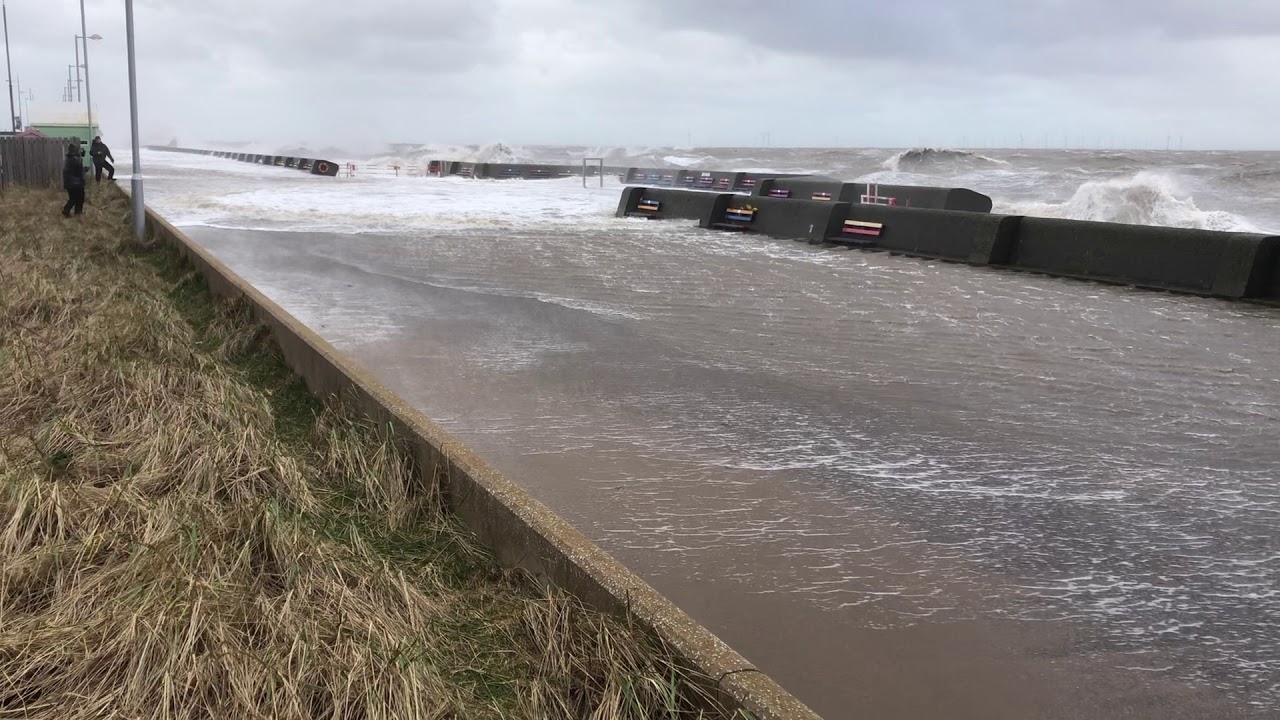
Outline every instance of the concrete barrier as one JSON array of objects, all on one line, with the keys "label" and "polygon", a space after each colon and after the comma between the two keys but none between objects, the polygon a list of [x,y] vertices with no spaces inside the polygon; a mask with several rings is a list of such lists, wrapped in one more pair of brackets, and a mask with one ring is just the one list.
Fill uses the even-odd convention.
[{"label": "concrete barrier", "polygon": [[819,720],[817,715],[652,588],[560,518],[395,394],[150,209],[145,220],[152,238],[177,248],[206,280],[212,293],[245,299],[271,331],[289,366],[302,377],[313,393],[322,397],[341,395],[375,422],[391,425],[413,455],[420,482],[427,487],[440,483],[453,511],[504,566],[522,568],[540,582],[558,587],[598,610],[623,615],[660,637],[685,663],[716,682],[713,692],[732,711],[743,710],[758,720]]},{"label": "concrete barrier", "polygon": [[726,212],[733,210],[752,210],[750,223],[733,222],[731,217],[729,224],[740,230],[786,239],[804,239],[819,241],[838,233],[838,227],[848,216],[850,205],[846,203],[793,200],[748,196],[734,194],[725,196],[726,202],[712,206],[700,222],[702,228],[713,228],[726,221]]},{"label": "concrete barrier", "polygon": [[827,193],[827,200],[841,202],[858,202],[855,186],[831,178],[799,177],[795,178],[767,178],[757,184],[752,194],[762,197],[770,197],[771,190],[777,193],[776,197],[785,192],[787,199],[813,200],[816,193]]},{"label": "concrete barrier", "polygon": [[[1280,299],[1280,237],[1248,234],[1000,215],[977,211],[934,210],[900,206],[706,192],[665,187],[632,186],[622,191],[617,216],[698,219],[700,227],[756,233],[773,237],[830,241],[909,255],[983,265],[1005,266],[1057,275],[1114,282],[1230,298]],[[761,191],[777,189],[775,179],[760,180]],[[825,186],[789,184],[787,191]],[[851,232],[845,232],[847,221],[852,221]]]},{"label": "concrete barrier", "polygon": [[924,209],[953,210],[972,212],[990,212],[993,204],[990,197],[967,189],[918,186],[890,185],[859,183],[847,183],[831,178],[807,177],[773,178],[756,186],[754,194],[767,197],[770,190],[785,190],[791,199],[833,201],[867,204],[877,204]]},{"label": "concrete barrier", "polygon": [[1022,268],[1075,277],[1094,279],[1232,298],[1262,297],[1266,291],[1280,238],[1261,235],[1031,217],[1021,220],[1016,246],[1010,264]]},{"label": "concrete barrier", "polygon": [[[550,179],[579,176],[583,176],[583,167],[579,165],[559,165],[537,164],[495,164],[491,163],[483,166],[483,175],[476,176],[491,179]],[[600,167],[588,165],[586,172],[588,177],[594,177],[599,175]]]},{"label": "concrete barrier", "polygon": [[330,161],[257,154],[170,147],[166,146],[147,146],[149,150],[190,154],[196,154],[214,157],[221,157],[251,163],[280,167],[297,169],[316,175],[336,177],[339,171],[339,167],[337,163]]},{"label": "concrete barrier", "polygon": [[323,176],[336,177],[339,171],[338,163],[322,160],[315,160],[312,165],[310,172],[314,175],[319,175]]},{"label": "concrete barrier", "polygon": [[1271,258],[1268,260],[1263,259],[1263,263],[1270,266],[1270,271],[1266,274],[1267,280],[1262,293],[1262,297],[1270,299],[1280,300],[1280,247],[1271,247]]},{"label": "concrete barrier", "polygon": [[844,234],[839,227],[829,238],[836,242],[849,241],[858,244],[870,239],[875,247],[914,256],[946,259],[981,265],[1008,263],[1014,244],[1021,217],[994,215],[987,213],[921,209],[875,205],[849,204],[846,219],[865,222],[880,223],[883,227],[879,236],[872,238]]},{"label": "concrete barrier", "polygon": [[738,185],[745,174],[741,173],[720,171],[683,170],[676,173],[675,186],[686,189],[719,192],[732,192]]},{"label": "concrete barrier", "polygon": [[[632,186],[623,189],[616,213],[616,217],[649,217],[655,219],[680,219],[701,221],[710,216],[719,198],[724,197],[726,202],[730,195],[639,186]],[[657,205],[657,210],[640,210],[641,200],[654,201]]]}]

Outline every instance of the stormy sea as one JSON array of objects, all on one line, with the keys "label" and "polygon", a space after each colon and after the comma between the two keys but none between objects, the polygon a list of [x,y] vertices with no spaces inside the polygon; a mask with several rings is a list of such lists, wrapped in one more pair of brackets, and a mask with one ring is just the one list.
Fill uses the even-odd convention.
[{"label": "stormy sea", "polygon": [[207,157],[145,152],[147,202],[294,314],[496,465],[827,718],[1280,718],[1280,309],[703,230],[690,223],[614,219],[619,183],[583,188],[581,180],[491,181],[423,177],[428,159],[560,163],[600,156],[609,165],[802,172],[849,180],[966,187],[992,196],[996,212],[1244,232],[1280,232],[1280,153],[1039,150],[514,147],[395,146],[374,154],[331,157],[354,168],[332,179]]}]

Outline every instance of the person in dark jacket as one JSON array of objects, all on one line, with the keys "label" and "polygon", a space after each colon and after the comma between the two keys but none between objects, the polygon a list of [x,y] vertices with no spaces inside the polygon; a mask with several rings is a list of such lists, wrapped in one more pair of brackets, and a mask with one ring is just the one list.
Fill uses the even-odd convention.
[{"label": "person in dark jacket", "polygon": [[77,216],[82,215],[85,198],[85,168],[81,159],[82,151],[78,143],[72,143],[68,148],[63,171],[63,184],[68,196],[68,200],[62,211],[63,217],[70,217],[73,208]]},{"label": "person in dark jacket", "polygon": [[95,171],[95,182],[101,183],[102,174],[104,169],[107,171],[109,182],[114,180],[114,166],[107,160],[115,161],[109,149],[102,141],[100,136],[96,136],[93,141],[90,149],[90,153],[93,163]]}]

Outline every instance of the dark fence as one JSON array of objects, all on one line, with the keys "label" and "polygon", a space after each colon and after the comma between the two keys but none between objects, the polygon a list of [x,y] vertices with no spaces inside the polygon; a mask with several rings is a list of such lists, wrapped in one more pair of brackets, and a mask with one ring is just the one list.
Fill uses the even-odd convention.
[{"label": "dark fence", "polygon": [[2,137],[0,141],[0,188],[13,184],[37,187],[42,187],[59,184],[61,180],[67,142],[59,139],[44,138]]}]

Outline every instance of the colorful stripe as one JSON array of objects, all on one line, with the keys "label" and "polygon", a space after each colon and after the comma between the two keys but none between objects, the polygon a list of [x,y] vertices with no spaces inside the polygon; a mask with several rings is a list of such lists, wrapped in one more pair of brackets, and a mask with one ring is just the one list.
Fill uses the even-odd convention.
[{"label": "colorful stripe", "polygon": [[812,200],[819,201],[828,201],[832,200],[832,193],[828,192],[814,192],[812,195]]},{"label": "colorful stripe", "polygon": [[649,200],[641,200],[637,207],[640,210],[644,210],[656,212],[660,210],[660,202]]},{"label": "colorful stripe", "polygon": [[772,189],[768,191],[768,197],[781,198],[790,198],[790,191],[783,189]]},{"label": "colorful stripe", "polygon": [[883,223],[850,220],[846,220],[844,224],[843,232],[853,234],[879,236],[883,230]]},{"label": "colorful stripe", "polygon": [[749,223],[753,221],[755,213],[755,209],[745,209],[731,208],[725,211],[725,219],[728,221],[733,221]]}]

